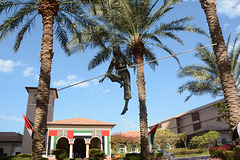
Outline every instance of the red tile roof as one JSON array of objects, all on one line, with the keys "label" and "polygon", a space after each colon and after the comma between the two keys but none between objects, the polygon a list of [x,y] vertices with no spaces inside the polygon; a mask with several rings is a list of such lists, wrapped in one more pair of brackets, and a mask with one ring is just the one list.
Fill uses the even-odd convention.
[{"label": "red tile roof", "polygon": [[23,136],[22,135],[15,132],[0,132],[0,142],[22,142]]},{"label": "red tile roof", "polygon": [[120,134],[123,135],[127,137],[140,137],[140,131],[127,131]]},{"label": "red tile roof", "polygon": [[49,122],[46,123],[49,125],[63,125],[70,126],[68,125],[73,126],[112,126],[112,127],[116,125],[116,124],[105,122],[100,121],[96,120],[89,119],[78,117],[76,118],[68,119],[55,121]]}]

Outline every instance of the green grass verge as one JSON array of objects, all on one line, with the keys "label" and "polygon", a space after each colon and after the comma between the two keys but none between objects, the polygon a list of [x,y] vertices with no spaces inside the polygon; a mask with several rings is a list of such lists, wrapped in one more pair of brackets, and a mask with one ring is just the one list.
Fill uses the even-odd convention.
[{"label": "green grass verge", "polygon": [[175,155],[175,158],[186,157],[200,156],[209,155],[209,153],[210,152],[206,151],[202,153],[189,154],[185,155]]}]

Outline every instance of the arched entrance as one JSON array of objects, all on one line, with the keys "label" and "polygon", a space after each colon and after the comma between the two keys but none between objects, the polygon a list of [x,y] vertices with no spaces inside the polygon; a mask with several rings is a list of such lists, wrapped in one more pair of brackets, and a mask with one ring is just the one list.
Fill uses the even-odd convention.
[{"label": "arched entrance", "polygon": [[59,139],[58,139],[56,147],[56,149],[64,149],[69,156],[69,142],[67,138],[63,137]]},{"label": "arched entrance", "polygon": [[95,137],[91,139],[89,148],[92,149],[93,148],[97,149],[101,149],[101,140],[99,138]]},{"label": "arched entrance", "polygon": [[73,147],[74,157],[75,158],[85,158],[86,156],[86,147],[85,140],[82,138],[79,138],[75,139]]}]

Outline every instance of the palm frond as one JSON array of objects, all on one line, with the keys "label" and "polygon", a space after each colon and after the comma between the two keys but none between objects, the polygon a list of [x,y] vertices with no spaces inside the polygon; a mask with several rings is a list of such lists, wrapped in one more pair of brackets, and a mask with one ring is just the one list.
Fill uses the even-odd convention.
[{"label": "palm frond", "polygon": [[111,48],[113,47],[109,47],[107,48],[103,48],[100,52],[99,51],[95,57],[94,55],[94,57],[90,62],[88,66],[88,70],[90,70],[96,67],[102,63],[108,60],[109,60],[111,53],[112,49]]},{"label": "palm frond", "polygon": [[[0,38],[0,39],[4,39],[9,32],[10,34],[13,30],[17,29],[20,24],[23,23],[23,19],[26,17],[33,16],[31,15],[35,16],[37,13],[36,5],[33,3],[28,3],[21,6],[21,7],[14,15],[10,17],[6,20],[3,23],[0,27],[0,33],[1,31]],[[35,15],[34,13],[35,11]]]},{"label": "palm frond", "polygon": [[[180,1],[178,0],[167,0],[165,1],[164,1],[163,5],[156,10],[152,15],[153,16],[150,16],[146,24],[145,25],[143,30],[144,32],[149,30],[150,27],[158,20],[169,11],[174,8],[170,6],[174,5],[172,4],[180,3]],[[152,8],[153,9],[152,7],[149,11],[150,12],[152,12]],[[148,14],[149,16],[149,13]]]},{"label": "palm frond", "polygon": [[[151,61],[157,59],[154,53],[149,50],[150,49],[145,48],[145,52],[144,57],[146,61]],[[157,61],[153,61],[153,62],[148,63],[149,65],[152,69],[153,70],[155,71],[155,67],[158,66],[158,62]]]},{"label": "palm frond", "polygon": [[55,16],[56,22],[55,20],[56,24],[56,28],[55,31],[56,37],[60,43],[61,48],[69,55],[71,54],[71,52],[68,47],[67,45],[68,43],[68,35],[64,28],[64,27],[66,23],[64,24],[63,25],[62,20],[59,16]]},{"label": "palm frond", "polygon": [[26,4],[18,0],[15,1],[4,1],[2,2],[1,0],[0,7],[0,14],[4,11],[6,11],[6,13],[10,12],[12,10],[17,10],[18,7],[24,4]]},{"label": "palm frond", "polygon": [[186,101],[192,96],[194,95],[195,96],[201,96],[207,94],[211,94],[211,96],[216,97],[214,96],[219,96],[223,93],[221,93],[221,87],[220,89],[218,88],[214,88],[211,83],[212,82],[206,81],[187,81],[185,84],[181,85],[178,89],[178,91],[180,94],[185,91],[189,91],[191,96],[189,97],[189,96],[184,100]]},{"label": "palm frond", "polygon": [[172,50],[165,45],[155,44],[151,44],[153,45],[160,48],[164,50],[168,53],[173,56],[173,57],[178,63],[180,66],[180,61],[179,60],[174,54]]},{"label": "palm frond", "polygon": [[230,51],[229,55],[229,59],[231,63],[232,70],[234,71],[238,62],[240,53],[240,46],[236,47],[238,39],[239,39],[239,35],[238,33],[234,41],[232,50]]},{"label": "palm frond", "polygon": [[26,33],[26,31],[30,32],[30,30],[34,24],[35,19],[37,16],[37,14],[34,15],[36,16],[34,16],[28,20],[27,21],[27,22],[23,27],[18,33],[15,41],[14,48],[14,52],[17,52],[19,48],[24,36]]}]

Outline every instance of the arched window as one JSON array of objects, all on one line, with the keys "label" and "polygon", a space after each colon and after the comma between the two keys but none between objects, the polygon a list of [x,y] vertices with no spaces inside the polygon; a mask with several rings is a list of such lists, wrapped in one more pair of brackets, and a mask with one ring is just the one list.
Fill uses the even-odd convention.
[{"label": "arched window", "polygon": [[0,148],[0,154],[1,156],[4,152],[4,149],[2,148]]},{"label": "arched window", "polygon": [[225,138],[222,138],[221,141],[222,144],[225,145],[227,144],[227,142]]},{"label": "arched window", "polygon": [[16,147],[14,150],[14,151],[13,155],[17,155],[21,153],[21,149],[23,148],[20,147]]},{"label": "arched window", "polygon": [[119,153],[126,153],[126,147],[124,145],[120,145],[119,148]]},{"label": "arched window", "polygon": [[138,152],[138,149],[134,144],[131,149],[131,152],[136,153],[134,152]]}]

